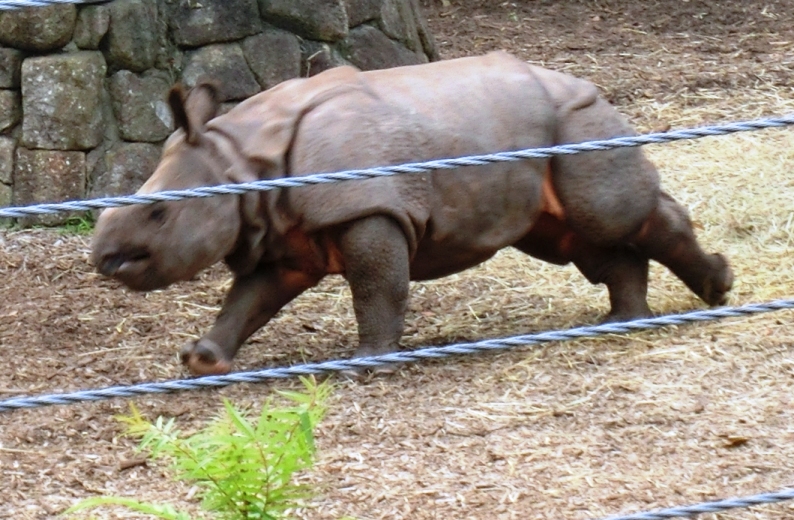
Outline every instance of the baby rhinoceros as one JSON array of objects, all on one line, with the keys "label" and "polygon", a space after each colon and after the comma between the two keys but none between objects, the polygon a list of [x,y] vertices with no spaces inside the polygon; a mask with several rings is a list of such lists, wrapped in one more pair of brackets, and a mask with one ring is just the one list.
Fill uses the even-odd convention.
[{"label": "baby rhinoceros", "polygon": [[[660,189],[657,171],[637,147],[606,151],[313,186],[108,209],[98,218],[91,256],[99,271],[135,290],[149,291],[189,278],[222,259],[234,274],[234,281],[212,330],[183,349],[183,360],[193,374],[226,374],[240,345],[289,302],[329,274],[342,274],[350,284],[359,335],[358,357],[398,350],[410,281],[442,277],[479,264],[509,245],[552,264],[574,263],[590,282],[608,286],[612,321],[651,315],[646,299],[649,258],[664,264],[708,305],[722,304],[732,284],[732,271],[722,255],[705,253],[697,243],[686,210]],[[169,100],[178,128],[166,142],[160,164],[138,193],[287,177],[633,135],[633,130],[590,82],[533,66],[503,53],[367,72],[350,67],[334,68],[310,78],[290,80],[245,101],[221,116],[215,87],[202,83],[185,94],[179,86],[170,92]]]}]

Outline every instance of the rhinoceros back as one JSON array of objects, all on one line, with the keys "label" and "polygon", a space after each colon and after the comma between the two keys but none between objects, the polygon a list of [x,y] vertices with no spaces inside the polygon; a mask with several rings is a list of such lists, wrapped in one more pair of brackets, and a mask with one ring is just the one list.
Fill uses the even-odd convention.
[{"label": "rhinoceros back", "polygon": [[[522,62],[501,53],[482,57],[363,73],[357,78],[364,88],[328,100],[303,118],[291,151],[291,176],[321,169],[332,171],[552,145],[556,110],[542,87]],[[298,208],[305,221],[317,229],[347,218],[351,220],[375,213],[386,213],[402,224],[421,272],[413,273],[415,278],[435,277],[474,265],[528,233],[540,210],[541,188],[547,160],[534,160],[457,169],[315,188],[291,193],[292,206]]]},{"label": "rhinoceros back", "polygon": [[[208,127],[226,134],[244,155],[254,177],[292,176],[553,145],[563,139],[584,134],[595,121],[575,116],[596,107],[596,117],[608,112],[607,131],[618,113],[599,98],[596,89],[588,82],[532,67],[502,52],[483,56],[362,73],[350,67],[335,68],[308,79],[292,80],[248,100],[228,114],[211,121]],[[550,162],[546,159],[496,164],[291,190],[280,196],[278,214],[312,232],[375,214],[388,214],[402,226],[420,271],[411,274],[419,278],[440,276],[476,264],[528,233],[542,209],[542,187]],[[574,160],[553,170],[553,180],[566,212],[584,222],[601,208],[625,202],[625,194],[637,187],[630,184],[615,198],[610,195],[614,188],[598,186],[602,168],[614,166],[612,161],[588,171],[588,163]],[[623,163],[612,181],[621,181],[627,169]],[[596,217],[592,229],[602,225]],[[589,201],[590,190],[598,196]]]}]

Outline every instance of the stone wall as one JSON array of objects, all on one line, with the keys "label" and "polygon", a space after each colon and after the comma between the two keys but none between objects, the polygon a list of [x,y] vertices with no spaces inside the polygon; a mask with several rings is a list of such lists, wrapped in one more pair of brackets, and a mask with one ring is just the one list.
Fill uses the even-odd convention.
[{"label": "stone wall", "polygon": [[[191,86],[204,76],[220,81],[224,103],[232,104],[289,78],[312,75],[339,64],[352,64],[364,70],[425,62],[438,58],[417,0],[116,0],[109,3],[80,5],[65,4],[13,11],[0,11],[0,207],[42,202],[131,193],[151,174],[158,160],[162,142],[173,129],[173,121],[164,97],[176,81]],[[55,223],[61,219],[47,217],[46,222]]]}]

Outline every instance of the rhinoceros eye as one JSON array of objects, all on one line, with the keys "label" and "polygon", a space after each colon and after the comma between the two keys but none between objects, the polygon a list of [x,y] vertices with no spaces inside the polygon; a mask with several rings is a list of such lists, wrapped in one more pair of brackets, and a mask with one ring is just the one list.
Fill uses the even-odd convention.
[{"label": "rhinoceros eye", "polygon": [[166,208],[163,206],[155,205],[151,210],[148,217],[150,221],[158,223],[162,223],[165,219],[166,213]]}]

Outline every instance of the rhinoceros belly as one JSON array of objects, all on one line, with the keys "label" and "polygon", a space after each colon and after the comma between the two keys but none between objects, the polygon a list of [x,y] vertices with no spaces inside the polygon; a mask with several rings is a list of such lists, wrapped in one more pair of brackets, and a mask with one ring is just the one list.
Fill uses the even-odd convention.
[{"label": "rhinoceros belly", "polygon": [[455,273],[483,262],[495,254],[498,250],[513,244],[528,233],[542,209],[542,165],[537,162],[516,163],[464,169],[453,172],[441,172],[434,174],[431,211],[425,232],[419,243],[411,265],[411,276],[413,280],[431,279]]}]

